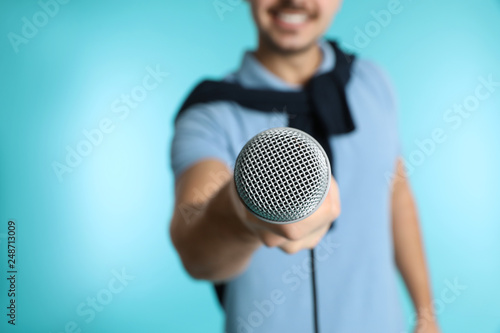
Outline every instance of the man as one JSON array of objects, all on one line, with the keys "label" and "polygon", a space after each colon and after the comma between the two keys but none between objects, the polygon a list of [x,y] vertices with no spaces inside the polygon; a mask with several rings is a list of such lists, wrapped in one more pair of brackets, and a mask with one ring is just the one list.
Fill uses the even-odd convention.
[{"label": "man", "polygon": [[[334,175],[327,198],[313,215],[294,224],[274,225],[260,220],[250,213],[238,199],[232,177],[232,167],[239,152],[248,139],[265,129],[288,125],[292,116],[279,109],[269,113],[250,107],[229,97],[205,101],[190,97],[178,117],[172,148],[172,166],[176,179],[176,204],[170,227],[171,237],[186,269],[192,277],[216,282],[219,298],[226,312],[226,329],[229,333],[273,332],[404,333],[403,321],[397,291],[397,267],[402,275],[411,295],[419,320],[416,330],[420,333],[435,333],[439,331],[432,313],[431,295],[422,247],[416,209],[399,155],[395,102],[392,90],[384,74],[370,62],[357,59],[352,62],[336,46],[321,39],[340,5],[340,0],[250,0],[250,4],[258,33],[257,51],[246,53],[239,70],[225,78],[225,86],[237,89],[279,92],[301,92],[322,74],[335,71],[338,66],[348,66],[350,76],[341,90],[355,128],[340,135],[330,135],[327,140],[333,154]],[[276,105],[286,111],[286,105]]]}]

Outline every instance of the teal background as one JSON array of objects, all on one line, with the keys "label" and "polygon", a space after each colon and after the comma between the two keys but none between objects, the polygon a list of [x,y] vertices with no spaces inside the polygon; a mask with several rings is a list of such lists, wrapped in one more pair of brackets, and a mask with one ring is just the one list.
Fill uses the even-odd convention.
[{"label": "teal background", "polygon": [[[204,76],[220,77],[237,67],[243,51],[256,45],[247,3],[227,0],[231,9],[219,17],[212,0],[68,1],[16,54],[8,38],[10,31],[20,35],[24,17],[30,18],[41,9],[36,1],[4,0],[0,1],[0,270],[0,332],[64,332],[68,322],[74,321],[83,332],[222,332],[223,317],[209,283],[193,281],[185,273],[166,233],[173,204],[173,180],[169,167],[168,152],[174,112],[194,83]],[[387,9],[386,0],[346,0],[327,36],[339,38],[346,47],[381,64],[391,76],[399,97],[401,143],[405,158],[418,148],[414,141],[429,138],[434,128],[442,128],[448,136],[410,175],[419,208],[435,297],[438,301],[448,281],[456,279],[468,288],[438,312],[443,332],[500,333],[500,172],[500,88],[455,130],[442,119],[446,110],[475,92],[479,76],[500,81],[500,2],[491,0],[407,0],[401,2],[403,10],[365,46],[359,48],[354,41],[356,27],[363,29],[372,18],[369,11]],[[81,131],[95,129],[103,118],[111,119],[115,127],[72,173],[65,174],[61,183],[51,167],[54,160],[64,164],[67,146],[74,148],[84,137]],[[18,298],[16,327],[7,326],[6,235],[8,218],[17,220]],[[123,119],[111,111],[112,102],[142,82],[148,67],[159,67],[170,75]],[[76,313],[77,306],[106,288],[116,272],[123,269],[134,278],[88,323]],[[409,326],[413,311],[402,287]]]}]

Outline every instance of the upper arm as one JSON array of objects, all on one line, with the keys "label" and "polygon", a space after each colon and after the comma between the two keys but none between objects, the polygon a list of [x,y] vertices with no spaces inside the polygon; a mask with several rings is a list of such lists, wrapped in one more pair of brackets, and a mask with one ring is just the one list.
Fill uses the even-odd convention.
[{"label": "upper arm", "polygon": [[216,159],[224,163],[229,167],[232,162],[232,156],[229,148],[230,142],[226,128],[227,126],[227,118],[223,116],[228,115],[227,104],[214,102],[216,103],[200,104],[192,106],[181,114],[175,124],[174,136],[171,145],[170,159],[171,165],[175,178],[178,179],[181,174],[196,163],[205,159]]},{"label": "upper arm", "polygon": [[392,183],[392,216],[393,222],[402,221],[406,220],[408,217],[416,214],[416,209],[414,200],[410,185],[405,171],[403,159],[397,159],[397,164],[394,177]]},{"label": "upper arm", "polygon": [[180,115],[175,125],[174,137],[171,146],[171,165],[175,178],[175,203],[174,214],[171,227],[175,227],[178,221],[188,222],[219,189],[227,182],[231,174],[230,167],[232,157],[228,148],[229,142],[224,126],[224,120],[222,116],[224,105],[219,103],[195,105]]}]

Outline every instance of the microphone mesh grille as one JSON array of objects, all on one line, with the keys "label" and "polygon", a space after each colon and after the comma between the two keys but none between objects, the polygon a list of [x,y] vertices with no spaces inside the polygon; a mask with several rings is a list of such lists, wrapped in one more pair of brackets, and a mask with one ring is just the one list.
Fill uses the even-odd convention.
[{"label": "microphone mesh grille", "polygon": [[302,219],[312,214],[320,205],[328,192],[330,181],[330,164],[324,151],[317,141],[309,135],[299,130],[287,127],[268,129],[256,135],[244,146],[235,163],[234,179],[238,193],[243,202],[250,211],[263,220],[274,223],[291,223]]}]

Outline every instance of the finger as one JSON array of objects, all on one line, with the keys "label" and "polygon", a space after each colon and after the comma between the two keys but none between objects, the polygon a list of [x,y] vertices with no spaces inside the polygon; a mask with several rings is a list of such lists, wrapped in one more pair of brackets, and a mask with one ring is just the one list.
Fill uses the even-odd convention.
[{"label": "finger", "polygon": [[316,247],[327,232],[328,232],[329,228],[328,226],[322,228],[314,233],[311,234],[307,237],[301,240],[297,241],[288,241],[278,247],[288,254],[293,254],[298,252],[304,249],[312,249]]},{"label": "finger", "polygon": [[320,219],[319,224],[333,222],[340,214],[341,209],[339,193],[338,186],[336,182],[332,176],[330,185],[329,190],[325,199],[321,205],[316,212],[303,221],[309,221],[309,219]]},{"label": "finger", "polygon": [[301,224],[301,221],[295,223],[285,224],[276,224],[265,221],[260,219],[251,213],[249,211],[249,216],[247,217],[248,223],[251,223],[256,229],[260,229],[267,230],[288,240],[298,240],[304,237],[311,232],[311,228],[306,225]]},{"label": "finger", "polygon": [[272,232],[264,229],[256,229],[256,233],[259,238],[265,246],[270,247],[270,248],[284,245],[284,244],[289,241],[287,239]]}]

